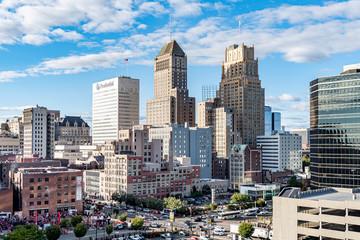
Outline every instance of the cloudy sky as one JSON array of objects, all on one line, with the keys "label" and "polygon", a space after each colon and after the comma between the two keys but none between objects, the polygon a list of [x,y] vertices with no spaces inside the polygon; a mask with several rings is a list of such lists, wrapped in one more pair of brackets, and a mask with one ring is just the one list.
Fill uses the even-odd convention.
[{"label": "cloudy sky", "polygon": [[[282,111],[283,123],[287,129],[309,126],[308,86],[311,80],[317,77],[340,74],[343,65],[359,62],[360,44],[360,0],[347,1],[289,0],[275,1],[245,0],[211,1],[189,0],[165,0],[153,1],[131,0],[3,0],[0,3],[0,122],[21,114],[23,108],[37,104],[52,109],[61,110],[61,115],[82,115],[86,120],[91,121],[91,86],[94,82],[121,75],[126,75],[126,66],[123,59],[128,59],[129,76],[140,79],[141,87],[140,116],[145,117],[145,101],[153,97],[153,58],[170,37],[170,14],[172,21],[172,38],[176,39],[188,56],[188,84],[190,95],[201,101],[201,85],[219,83],[225,48],[233,43],[251,45],[255,44],[255,53],[259,60],[259,72],[266,95],[266,104],[272,106],[274,111]],[[242,26],[239,31],[239,20]]]}]

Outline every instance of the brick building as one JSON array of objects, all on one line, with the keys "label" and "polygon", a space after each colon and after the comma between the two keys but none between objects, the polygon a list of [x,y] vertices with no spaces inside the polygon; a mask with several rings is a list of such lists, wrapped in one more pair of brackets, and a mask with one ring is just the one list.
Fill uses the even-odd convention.
[{"label": "brick building", "polygon": [[57,167],[55,168],[19,168],[17,172],[14,173],[14,180],[15,190],[21,209],[23,216],[27,216],[34,215],[36,211],[40,214],[50,213],[55,215],[58,211],[62,212],[66,212],[70,209],[76,209],[81,211],[83,210],[82,189],[82,171],[78,170]]},{"label": "brick building", "polygon": [[229,159],[227,158],[223,158],[213,157],[212,168],[212,178],[215,179],[229,179]]}]

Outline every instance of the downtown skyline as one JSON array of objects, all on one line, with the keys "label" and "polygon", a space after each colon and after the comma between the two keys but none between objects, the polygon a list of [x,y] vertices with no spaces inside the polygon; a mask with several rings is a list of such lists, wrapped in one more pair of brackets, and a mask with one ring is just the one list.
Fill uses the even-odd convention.
[{"label": "downtown skyline", "polygon": [[[128,72],[129,77],[140,79],[140,123],[144,123],[146,100],[153,98],[153,60],[160,48],[170,40],[169,19],[170,11],[172,16],[172,38],[178,41],[188,56],[188,81],[189,95],[196,97],[197,102],[201,101],[201,86],[207,84],[219,84],[221,77],[221,63],[224,59],[225,48],[232,44],[240,44],[255,45],[255,54],[259,59],[259,75],[265,90],[265,104],[271,106],[273,110],[282,112],[283,123],[288,129],[309,126],[309,110],[308,97],[309,81],[320,76],[336,75],[342,71],[342,65],[360,62],[358,58],[360,46],[358,39],[360,1],[312,1],[313,5],[300,4],[296,1],[282,1],[282,3],[268,3],[258,0],[256,5],[248,1],[207,2],[175,0],[169,2],[117,1],[118,5],[105,4],[100,1],[92,1],[100,8],[96,11],[83,9],[85,2],[80,1],[71,9],[68,1],[56,1],[44,7],[39,1],[30,6],[20,2],[3,1],[0,5],[3,26],[0,30],[0,53],[3,60],[0,70],[0,87],[2,91],[0,110],[0,118],[1,122],[21,114],[24,107],[38,104],[51,109],[61,110],[61,115],[80,115],[91,124],[91,89],[92,83],[117,76],[127,75],[127,67],[123,59],[129,59]],[[47,14],[53,8],[57,10],[55,16]],[[43,21],[33,18],[40,15]]]}]

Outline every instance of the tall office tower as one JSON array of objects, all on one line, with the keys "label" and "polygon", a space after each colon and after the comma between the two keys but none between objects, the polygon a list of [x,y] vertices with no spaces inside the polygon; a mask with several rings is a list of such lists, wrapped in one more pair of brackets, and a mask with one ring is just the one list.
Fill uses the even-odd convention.
[{"label": "tall office tower", "polygon": [[248,47],[243,44],[240,46],[236,45],[232,45],[225,50],[225,62],[222,63],[222,78],[220,83],[219,96],[224,107],[233,109],[235,115],[234,122],[236,129],[240,134],[242,138],[242,143],[252,146],[256,146],[256,137],[264,134],[264,88],[261,88],[261,80],[259,80],[258,71],[258,60],[254,58],[254,46]]},{"label": "tall office tower", "polygon": [[139,80],[128,77],[121,76],[98,82],[93,84],[92,120],[93,129],[92,134],[93,144],[96,145],[103,144],[107,141],[117,140],[118,138],[119,130],[125,129],[129,129],[133,126],[139,124]]},{"label": "tall office tower", "polygon": [[203,85],[202,88],[202,101],[206,101],[207,99],[211,99],[216,98],[217,93],[218,89],[218,85],[212,84],[210,85]]},{"label": "tall office tower", "polygon": [[264,115],[265,121],[265,131],[264,135],[267,136],[271,135],[272,133],[272,110],[270,106],[265,106],[265,111]]},{"label": "tall office tower", "polygon": [[359,148],[360,144],[360,78],[360,64],[348,65],[344,67],[344,72],[340,75],[318,78],[310,82],[310,154],[311,184],[316,187],[337,187],[352,188],[360,186],[360,152]]},{"label": "tall office tower", "polygon": [[272,112],[272,134],[277,134],[275,133],[281,132],[281,113],[279,112]]},{"label": "tall office tower", "polygon": [[204,102],[200,102],[197,109],[198,115],[198,127],[212,127],[212,152],[215,153],[216,151],[216,156],[222,158],[228,158],[232,146],[241,142],[240,136],[238,132],[234,131],[233,121],[234,122],[233,116],[234,117],[232,109],[228,108],[220,107],[220,99],[216,98],[212,99],[208,99]]},{"label": "tall office tower", "polygon": [[40,157],[49,159],[54,158],[55,127],[55,119],[60,116],[60,111],[48,110],[44,107],[35,106],[37,107],[25,109],[23,113],[24,137],[24,157],[30,157],[34,154],[38,154]]},{"label": "tall office tower", "polygon": [[188,122],[191,126],[195,126],[195,98],[188,96],[187,81],[187,56],[174,39],[172,41],[165,44],[154,60],[154,99],[147,100],[146,113],[146,124],[150,125],[159,126],[171,123],[184,124]]}]

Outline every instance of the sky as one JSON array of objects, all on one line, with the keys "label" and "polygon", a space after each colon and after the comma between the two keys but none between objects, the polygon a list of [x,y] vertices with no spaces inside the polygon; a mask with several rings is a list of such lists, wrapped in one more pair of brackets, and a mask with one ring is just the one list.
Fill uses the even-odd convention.
[{"label": "sky", "polygon": [[[206,1],[196,0],[160,0],[156,1],[126,0],[1,0],[0,8],[0,123],[22,114],[22,109],[37,105],[53,110],[60,110],[62,115],[80,115],[91,124],[92,83],[121,75],[140,79],[140,121],[145,124],[146,108],[146,100],[153,98],[153,59],[162,46],[172,38],[176,40],[188,56],[188,86],[191,96],[196,97],[197,102],[202,101],[201,90],[203,85],[220,83],[221,78],[221,64],[224,59],[225,48],[232,44],[255,45],[255,56],[259,58],[259,75],[265,90],[266,104],[282,114],[282,124],[288,129],[309,127],[309,82],[317,77],[341,74],[343,65],[360,62],[360,0],[349,1],[287,0],[274,1],[248,0]],[[128,73],[124,59],[129,59]]]}]

